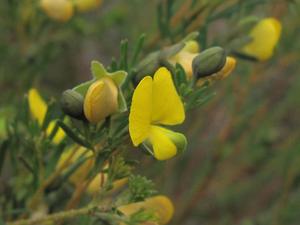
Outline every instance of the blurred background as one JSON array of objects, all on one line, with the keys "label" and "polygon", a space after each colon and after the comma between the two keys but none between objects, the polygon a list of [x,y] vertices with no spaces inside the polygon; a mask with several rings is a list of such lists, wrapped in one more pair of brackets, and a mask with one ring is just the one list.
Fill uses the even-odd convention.
[{"label": "blurred background", "polygon": [[[206,48],[217,44],[230,51],[230,40],[235,36],[234,27],[246,17],[275,17],[282,22],[282,35],[274,56],[266,62],[255,62],[238,59],[237,68],[229,78],[212,86],[215,96],[199,109],[190,111],[183,126],[177,127],[188,137],[188,149],[184,154],[166,162],[158,162],[146,157],[134,173],[143,174],[154,180],[158,191],[169,196],[173,201],[176,209],[175,216],[170,224],[187,225],[207,224],[212,225],[258,225],[262,224],[279,225],[298,225],[300,220],[300,99],[300,69],[299,65],[300,55],[300,0],[249,0],[245,1],[227,0],[219,4],[216,12],[229,8],[234,8],[228,13],[212,21],[206,29]],[[21,100],[30,87],[36,87],[46,99],[58,98],[62,91],[90,78],[90,61],[95,59],[109,65],[113,57],[118,59],[120,53],[119,44],[121,40],[129,39],[129,53],[141,34],[146,33],[146,44],[142,55],[170,44],[172,40],[163,37],[158,26],[158,4],[164,1],[126,0],[116,0],[104,1],[99,8],[86,13],[76,14],[67,22],[56,22],[47,17],[37,4],[33,5],[31,0],[1,0],[0,5],[0,89],[0,137],[4,135],[5,121],[13,116],[18,109]],[[194,30],[203,31],[203,22],[207,16],[204,12],[197,18]],[[190,1],[177,1],[178,10]],[[198,0],[209,4],[210,1]],[[184,11],[182,18],[189,11]]]}]

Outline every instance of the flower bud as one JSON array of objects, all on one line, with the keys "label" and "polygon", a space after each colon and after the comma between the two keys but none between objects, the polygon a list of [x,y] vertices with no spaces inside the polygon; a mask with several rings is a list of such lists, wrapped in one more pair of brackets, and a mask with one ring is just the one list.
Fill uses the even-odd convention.
[{"label": "flower bud", "polygon": [[211,76],[198,79],[197,82],[197,86],[201,86],[207,82],[211,83],[214,81],[218,80],[222,80],[229,76],[235,68],[236,64],[236,62],[235,58],[231,57],[226,57],[226,62],[222,69],[216,73],[211,75]]},{"label": "flower bud", "polygon": [[99,122],[108,116],[118,111],[118,89],[114,82],[109,78],[102,78],[91,85],[88,90],[85,97],[84,102],[84,113],[87,120],[93,123]]},{"label": "flower bud", "polygon": [[224,79],[231,74],[233,70],[234,70],[236,65],[236,61],[235,58],[231,57],[226,57],[226,62],[222,69],[214,75],[213,76],[216,80],[220,80]]},{"label": "flower bud", "polygon": [[63,92],[61,99],[61,106],[63,111],[68,115],[75,118],[80,119],[84,118],[83,108],[83,104],[84,100],[82,96],[77,92],[73,90],[67,90]]},{"label": "flower bud", "polygon": [[57,21],[64,22],[68,21],[73,15],[73,6],[72,1],[68,0],[41,0],[40,5],[44,12],[51,18]]},{"label": "flower bud", "polygon": [[225,51],[223,48],[219,47],[212,47],[202,52],[197,56],[194,59],[192,64],[193,72],[197,79],[212,75],[222,69],[222,68],[225,64],[226,60],[226,56]]},{"label": "flower bud", "polygon": [[166,224],[170,221],[173,216],[174,212],[174,208],[173,204],[170,199],[165,196],[160,195],[162,196],[157,196],[149,198],[142,202],[133,203],[126,205],[125,205],[118,207],[118,210],[122,212],[124,215],[128,216],[132,215],[142,209],[152,212],[157,216],[158,220],[157,222],[162,225]]},{"label": "flower bud", "polygon": [[102,0],[74,0],[74,3],[75,7],[79,10],[77,11],[84,12],[94,9],[98,7],[102,4]]}]

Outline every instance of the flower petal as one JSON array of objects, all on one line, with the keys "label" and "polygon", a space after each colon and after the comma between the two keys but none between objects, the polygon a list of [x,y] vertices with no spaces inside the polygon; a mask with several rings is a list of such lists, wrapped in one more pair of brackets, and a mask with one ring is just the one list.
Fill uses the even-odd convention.
[{"label": "flower petal", "polygon": [[99,122],[108,116],[118,111],[118,89],[114,83],[111,78],[102,78],[91,85],[88,90],[85,97],[84,104],[84,113],[86,117],[90,122],[95,123]]},{"label": "flower petal", "polygon": [[152,122],[156,124],[172,125],[179,124],[183,122],[185,118],[185,113],[183,104],[177,92],[172,79],[171,74],[166,68],[162,67],[158,69],[154,76],[153,87],[153,105],[152,118]]},{"label": "flower petal", "polygon": [[161,195],[157,196],[156,196],[149,198],[142,202],[133,203],[126,205],[125,205],[118,207],[118,210],[121,211],[124,215],[129,216],[137,212],[142,209],[155,213],[155,214],[158,218],[158,223],[162,225],[166,224],[170,221],[174,214],[174,206],[172,202],[168,197]]},{"label": "flower petal", "polygon": [[30,111],[32,115],[38,122],[41,127],[42,124],[47,111],[47,106],[46,104],[36,89],[33,88],[29,90],[28,95],[28,102]]},{"label": "flower petal", "polygon": [[130,136],[134,145],[136,146],[143,142],[148,136],[150,131],[150,126],[152,110],[152,90],[153,82],[151,76],[145,76],[140,82],[136,88],[133,95],[132,101],[129,118],[129,130]]},{"label": "flower petal", "polygon": [[168,130],[164,128],[157,126],[151,126],[151,131],[149,137],[149,141],[151,142],[153,149],[155,158],[159,160],[166,160],[171,158],[175,156],[177,152],[177,148],[168,135]]},{"label": "flower petal", "polygon": [[281,24],[277,19],[273,18],[267,18],[262,20],[251,30],[250,36],[253,40],[243,48],[243,52],[259,59],[260,60],[265,60],[271,57],[273,53],[273,51],[280,37],[281,31]]}]

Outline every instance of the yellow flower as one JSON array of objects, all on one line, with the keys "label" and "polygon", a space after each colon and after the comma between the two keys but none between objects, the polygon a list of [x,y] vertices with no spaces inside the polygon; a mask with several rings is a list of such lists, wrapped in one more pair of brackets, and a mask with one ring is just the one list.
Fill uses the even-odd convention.
[{"label": "yellow flower", "polygon": [[153,212],[157,218],[158,219],[157,224],[162,225],[166,224],[172,219],[174,212],[174,208],[173,204],[170,199],[165,196],[157,196],[149,198],[142,202],[133,203],[126,205],[118,207],[118,210],[122,212],[124,215],[129,216],[137,212],[142,209],[146,211]]},{"label": "yellow flower", "polygon": [[188,78],[191,78],[193,75],[192,62],[195,57],[196,57],[200,50],[199,46],[197,42],[193,40],[186,42],[185,47],[178,53],[169,60],[171,63],[175,65],[177,63],[178,63],[182,66],[185,71]]},{"label": "yellow flower", "polygon": [[[33,88],[29,90],[28,95],[28,99],[29,109],[33,117],[37,120],[39,125],[42,126],[45,117],[47,112],[47,106],[46,104],[36,89]],[[53,138],[53,143],[57,144],[61,142],[65,135],[64,131],[60,128],[59,128]],[[48,126],[46,130],[46,133],[48,137],[52,132],[55,127],[55,121],[51,121]]]},{"label": "yellow flower", "polygon": [[[98,193],[107,181],[107,174],[103,173],[99,173],[90,183],[87,188],[87,192],[92,195]],[[128,182],[128,178],[123,178],[113,182],[113,186],[109,193],[110,194],[112,194],[118,191]]]},{"label": "yellow flower", "polygon": [[[91,169],[94,167],[95,159],[92,151],[86,148],[78,146],[79,145],[74,145],[62,154],[56,166],[56,169],[61,169],[59,168],[64,167],[63,171],[67,169],[74,164],[78,160],[82,157],[89,158],[81,164],[72,174],[69,178],[70,183],[76,186],[80,185],[87,181],[87,177]],[[96,175],[88,185],[86,190],[88,194],[93,195],[99,192],[104,185],[107,181],[107,174],[101,172]],[[109,193],[112,194],[116,192],[122,188],[127,182],[129,178],[123,178],[113,182],[113,186]],[[109,165],[108,163],[103,169],[108,169]]]},{"label": "yellow flower", "polygon": [[74,0],[74,4],[77,9],[81,12],[85,12],[96,8],[100,6],[101,5],[103,1],[101,0]]},{"label": "yellow flower", "polygon": [[262,61],[266,60],[272,56],[273,54],[274,49],[276,46],[279,40],[281,33],[281,22],[274,18],[266,18],[262,20],[251,30],[250,35],[251,39],[253,40],[242,49],[243,53],[247,54],[256,58]]},{"label": "yellow flower", "polygon": [[82,157],[91,157],[82,163],[72,174],[69,178],[69,181],[76,186],[77,185],[81,184],[86,178],[86,177],[91,169],[93,168],[95,160],[94,160],[92,151],[80,146],[76,145],[70,148],[61,155],[59,160],[56,166],[57,169],[61,168],[63,165],[66,169],[73,164]]},{"label": "yellow flower", "polygon": [[84,96],[83,110],[86,118],[89,122],[95,123],[99,122],[104,119],[108,116],[114,113],[119,112],[123,112],[127,110],[126,101],[121,91],[121,87],[127,75],[127,72],[123,71],[108,72],[102,64],[96,61],[92,61],[91,66],[92,73],[93,75],[93,79],[80,85],[76,86],[73,90]]},{"label": "yellow flower", "polygon": [[160,125],[172,125],[181,124],[185,118],[185,113],[183,104],[176,90],[170,73],[166,68],[162,67],[156,71],[153,80],[151,76],[147,76],[142,79],[136,88],[133,95],[131,108],[129,118],[129,130],[132,141],[135,146],[137,146],[143,142],[152,144],[155,157],[159,160],[165,160],[175,156],[178,151],[184,150],[186,143],[184,135],[180,134],[159,126]]},{"label": "yellow flower", "polygon": [[84,102],[84,113],[86,118],[92,123],[96,123],[102,120],[109,115],[118,111],[118,89],[111,78],[106,77],[97,81],[90,86],[86,94]]},{"label": "yellow flower", "polygon": [[41,0],[40,5],[44,12],[51,18],[57,21],[64,22],[68,21],[73,15],[74,9],[72,8],[74,8],[71,0]]}]

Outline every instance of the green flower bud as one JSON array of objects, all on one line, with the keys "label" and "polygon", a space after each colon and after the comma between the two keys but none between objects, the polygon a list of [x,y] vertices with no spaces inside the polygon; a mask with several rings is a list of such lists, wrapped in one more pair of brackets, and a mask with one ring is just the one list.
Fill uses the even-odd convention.
[{"label": "green flower bud", "polygon": [[75,118],[79,119],[83,119],[84,117],[83,108],[83,104],[84,100],[82,95],[81,95],[77,92],[73,90],[67,90],[63,92],[61,99],[61,106],[63,111],[68,115]]},{"label": "green flower bud", "polygon": [[220,47],[212,47],[202,52],[197,56],[193,59],[192,65],[194,77],[195,75],[197,79],[212,75],[213,74],[221,70],[225,64],[226,62],[226,54],[224,49]]}]

